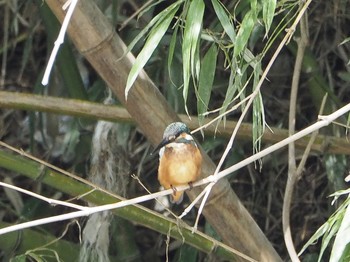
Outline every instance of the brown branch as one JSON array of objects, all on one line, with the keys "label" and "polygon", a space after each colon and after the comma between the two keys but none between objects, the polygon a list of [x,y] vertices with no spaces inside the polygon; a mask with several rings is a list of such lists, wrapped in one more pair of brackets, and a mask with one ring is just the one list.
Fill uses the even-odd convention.
[{"label": "brown branch", "polygon": [[[81,117],[92,119],[116,122],[133,123],[135,122],[126,109],[120,106],[109,105],[105,105],[98,103],[80,100],[55,97],[23,93],[0,91],[0,108],[4,108],[24,110],[36,111]],[[318,135],[315,140],[311,148],[312,152],[323,154],[325,153],[350,155],[350,150],[347,139],[330,136]],[[215,135],[219,137],[229,138],[237,123],[232,120],[227,120],[225,123],[221,122],[218,127],[214,124],[208,126],[203,132],[207,135]],[[263,143],[269,144],[273,144],[282,140],[288,137],[288,130],[279,128],[266,129],[263,135]],[[238,131],[237,136],[240,141],[251,141],[252,137],[252,124],[248,123],[243,123]],[[196,116],[191,116],[191,121],[187,115],[179,114],[180,119],[188,125],[192,131],[198,127],[198,120]],[[307,136],[295,142],[296,147],[303,150],[307,147],[310,136]],[[205,118],[204,123],[205,124],[213,120],[210,118]]]}]

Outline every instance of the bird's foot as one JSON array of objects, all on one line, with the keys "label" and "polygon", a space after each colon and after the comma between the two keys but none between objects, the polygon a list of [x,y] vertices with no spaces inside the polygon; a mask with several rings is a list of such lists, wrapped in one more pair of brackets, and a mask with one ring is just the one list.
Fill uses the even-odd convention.
[{"label": "bird's foot", "polygon": [[171,187],[171,188],[173,191],[174,196],[177,191],[176,186],[175,188],[172,184]]},{"label": "bird's foot", "polygon": [[193,188],[193,182],[192,181],[188,183],[189,187],[189,190],[192,190]]}]

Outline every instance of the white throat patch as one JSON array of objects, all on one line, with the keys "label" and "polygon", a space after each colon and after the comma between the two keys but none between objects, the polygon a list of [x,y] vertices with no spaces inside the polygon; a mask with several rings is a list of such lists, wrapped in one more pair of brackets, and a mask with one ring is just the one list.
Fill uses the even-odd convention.
[{"label": "white throat patch", "polygon": [[[183,144],[174,142],[173,142],[163,147],[159,150],[159,160],[163,155],[166,147],[169,146],[174,148],[178,148],[183,146]],[[191,135],[184,133],[186,134],[182,134],[179,138],[186,139],[184,140],[190,141],[194,141],[193,137]],[[194,144],[197,148],[197,144],[195,143]]]}]

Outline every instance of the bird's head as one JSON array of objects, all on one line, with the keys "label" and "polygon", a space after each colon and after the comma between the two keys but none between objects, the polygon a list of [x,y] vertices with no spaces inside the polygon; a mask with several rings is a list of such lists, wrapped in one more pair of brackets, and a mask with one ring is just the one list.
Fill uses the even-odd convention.
[{"label": "bird's head", "polygon": [[188,136],[190,136],[190,131],[186,124],[185,124],[181,122],[175,122],[170,124],[166,127],[166,128],[163,135],[163,139],[160,143],[155,149],[152,154],[168,144],[173,142],[179,137],[183,134],[185,134]]}]

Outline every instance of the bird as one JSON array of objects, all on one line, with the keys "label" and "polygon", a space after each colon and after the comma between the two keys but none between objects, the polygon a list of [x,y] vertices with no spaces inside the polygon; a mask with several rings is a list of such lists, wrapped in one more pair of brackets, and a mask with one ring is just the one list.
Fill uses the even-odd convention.
[{"label": "bird", "polygon": [[159,151],[159,158],[158,179],[161,185],[166,189],[173,189],[173,193],[171,197],[171,202],[178,204],[183,200],[183,191],[178,191],[175,187],[189,184],[190,186],[200,177],[202,166],[202,155],[193,137],[191,136],[189,128],[183,122],[175,122],[168,125],[165,130],[163,135],[163,139],[153,152]]}]

